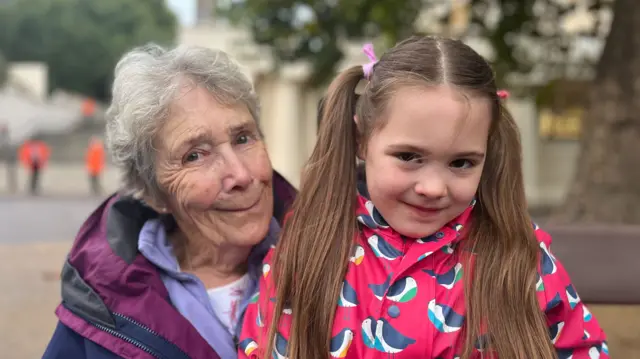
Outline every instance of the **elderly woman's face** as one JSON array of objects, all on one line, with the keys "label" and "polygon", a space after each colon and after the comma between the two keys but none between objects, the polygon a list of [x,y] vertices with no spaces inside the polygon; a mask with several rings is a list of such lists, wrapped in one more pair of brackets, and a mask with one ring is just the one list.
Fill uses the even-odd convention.
[{"label": "elderly woman's face", "polygon": [[260,136],[257,125],[245,106],[223,106],[202,87],[184,89],[175,103],[169,119],[159,133],[157,139],[157,176],[160,187],[166,192],[168,199],[167,208],[174,216],[185,233],[201,235],[220,245],[251,246],[257,243],[266,235],[273,210],[272,179],[272,169],[265,145]]}]

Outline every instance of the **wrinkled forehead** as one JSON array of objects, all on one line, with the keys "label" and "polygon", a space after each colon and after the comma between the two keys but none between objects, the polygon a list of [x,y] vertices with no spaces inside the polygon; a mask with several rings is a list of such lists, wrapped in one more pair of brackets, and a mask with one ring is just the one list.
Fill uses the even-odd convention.
[{"label": "wrinkled forehead", "polygon": [[223,103],[205,89],[200,87],[193,87],[181,90],[172,104],[165,122],[157,135],[158,145],[162,145],[166,148],[173,148],[204,141],[214,143],[228,141],[231,136],[243,131],[256,131],[257,125],[248,109],[243,103],[229,104]]}]

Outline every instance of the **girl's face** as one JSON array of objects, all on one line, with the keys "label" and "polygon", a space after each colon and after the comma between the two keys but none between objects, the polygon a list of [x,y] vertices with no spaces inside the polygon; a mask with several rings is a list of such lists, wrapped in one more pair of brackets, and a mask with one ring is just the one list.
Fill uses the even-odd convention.
[{"label": "girl's face", "polygon": [[396,91],[383,118],[384,125],[372,133],[362,157],[365,161],[367,184],[372,202],[391,227],[403,235],[413,238],[421,238],[432,234],[464,211],[473,199],[477,191],[484,163],[491,117],[491,104],[489,99],[477,97],[464,97],[457,91],[445,86],[427,87],[403,87]]}]

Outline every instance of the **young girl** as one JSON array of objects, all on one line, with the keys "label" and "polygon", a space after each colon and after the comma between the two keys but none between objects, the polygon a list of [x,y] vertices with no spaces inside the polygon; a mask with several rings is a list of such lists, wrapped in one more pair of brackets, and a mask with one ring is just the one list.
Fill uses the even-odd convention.
[{"label": "young girl", "polygon": [[[264,262],[260,294],[247,311],[239,347],[239,357],[307,359],[348,358],[497,358],[506,359],[609,358],[603,330],[580,300],[563,267],[550,252],[551,237],[533,224],[528,216],[521,167],[521,151],[517,126],[505,109],[488,62],[462,42],[436,37],[417,37],[403,41],[371,65],[347,69],[330,86],[318,141],[305,171],[303,183],[277,249]],[[357,183],[356,156],[364,162],[363,182]],[[356,87],[363,78],[368,82],[357,102]]]}]

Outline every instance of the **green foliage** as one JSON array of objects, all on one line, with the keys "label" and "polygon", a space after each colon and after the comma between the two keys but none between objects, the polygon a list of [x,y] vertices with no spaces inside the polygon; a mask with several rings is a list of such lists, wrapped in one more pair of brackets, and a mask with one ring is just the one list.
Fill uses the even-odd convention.
[{"label": "green foliage", "polygon": [[0,32],[0,49],[10,61],[34,61],[45,62],[49,67],[49,80],[50,88],[61,88],[78,92],[101,99],[107,99],[113,69],[120,56],[130,48],[152,41],[170,45],[174,40],[178,22],[162,0],[14,0],[0,3],[0,23],[5,31]]},{"label": "green foliage", "polygon": [[232,20],[241,25],[249,26],[257,43],[273,46],[273,51],[276,59],[286,62],[300,60],[309,61],[315,70],[309,82],[313,85],[320,85],[333,76],[336,64],[342,59],[344,55],[340,46],[340,39],[369,39],[382,36],[391,44],[411,33],[421,4],[421,0],[356,0],[348,1],[247,0],[235,3],[226,13]]},{"label": "green foliage", "polygon": [[[340,42],[345,40],[360,41],[379,39],[387,46],[392,46],[395,42],[417,32],[415,28],[417,17],[426,15],[435,28],[445,29],[451,14],[451,0],[342,0],[242,0],[232,2],[231,7],[220,11],[238,25],[250,27],[256,43],[272,46],[275,59],[280,63],[304,60],[312,63],[313,73],[309,82],[313,86],[322,85],[334,76],[336,66],[343,57]],[[557,69],[559,63],[565,65],[576,35],[564,36],[561,30],[562,17],[576,8],[576,3],[551,0],[469,0],[470,12],[468,28],[458,37],[483,39],[494,52],[494,66],[498,82],[504,85],[507,75],[515,73],[526,74],[542,66],[547,66],[553,76],[562,76],[562,68]],[[592,11],[599,11],[610,0],[593,0],[591,6]],[[599,24],[592,30],[578,35],[594,36]],[[595,59],[591,59],[587,65],[591,66]]]}]

